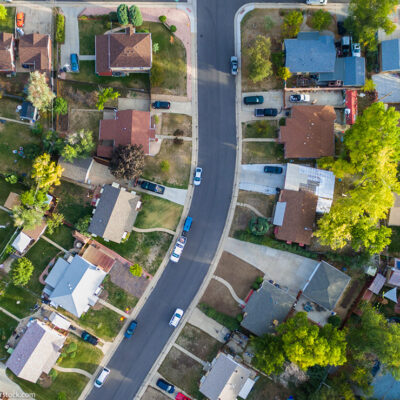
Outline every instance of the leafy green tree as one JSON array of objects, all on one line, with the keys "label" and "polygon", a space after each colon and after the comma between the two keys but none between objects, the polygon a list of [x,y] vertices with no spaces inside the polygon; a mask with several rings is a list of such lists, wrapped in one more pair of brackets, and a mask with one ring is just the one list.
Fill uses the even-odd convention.
[{"label": "leafy green tree", "polygon": [[51,154],[60,154],[63,149],[65,145],[65,143],[64,139],[60,137],[56,131],[52,131],[50,130],[48,131],[42,135],[42,140],[43,148],[44,152]]},{"label": "leafy green tree", "polygon": [[170,31],[171,33],[175,33],[177,31],[177,27],[175,25],[171,25],[170,27]]},{"label": "leafy green tree", "polygon": [[13,211],[14,225],[18,227],[23,227],[27,229],[32,229],[41,224],[43,219],[44,213],[44,209],[32,208],[27,208],[23,206],[14,206]]},{"label": "leafy green tree", "polygon": [[345,26],[349,32],[352,32],[354,41],[360,42],[365,47],[372,51],[377,49],[377,31],[382,28],[386,34],[391,34],[395,29],[395,25],[389,18],[389,14],[394,11],[398,1],[396,0],[351,0],[349,7],[349,16],[345,21]]},{"label": "leafy green tree", "polygon": [[7,10],[5,6],[4,5],[0,5],[0,20],[4,20],[7,19]]},{"label": "leafy green tree", "polygon": [[35,135],[42,135],[43,131],[43,127],[41,123],[40,122],[36,122],[32,128],[31,127],[31,132]]},{"label": "leafy green tree", "polygon": [[159,51],[159,43],[155,42],[154,42],[152,46],[152,50],[154,54],[158,53]]},{"label": "leafy green tree", "polygon": [[143,149],[141,145],[130,145],[124,146],[120,145],[114,150],[110,164],[110,169],[112,174],[119,179],[125,179],[129,180],[134,179],[140,176],[143,170],[144,164],[144,153]]},{"label": "leafy green tree", "polygon": [[120,95],[120,93],[116,91],[115,92],[113,88],[110,87],[106,87],[108,88],[102,88],[98,94],[98,100],[96,104],[97,109],[100,110],[104,110],[104,106],[107,101],[117,99]]},{"label": "leafy green tree", "polygon": [[321,9],[314,13],[311,19],[311,25],[313,29],[320,31],[324,30],[328,28],[332,20],[331,14],[328,12]]},{"label": "leafy green tree", "polygon": [[363,88],[362,86],[362,91],[365,92],[373,92],[375,89],[375,84],[373,80],[371,79],[366,79]]},{"label": "leafy green tree", "polygon": [[63,171],[62,167],[58,165],[50,159],[50,155],[46,153],[36,158],[33,164],[31,176],[35,180],[37,189],[43,189],[48,190],[51,186],[56,185],[54,186],[60,185],[60,179]]},{"label": "leafy green tree", "polygon": [[55,96],[53,92],[49,86],[48,86],[46,74],[43,74],[38,71],[30,72],[28,87],[28,93],[27,100],[31,102],[38,110],[45,110],[50,108],[53,100]]},{"label": "leafy green tree", "polygon": [[259,236],[263,236],[268,232],[271,227],[271,224],[269,224],[267,219],[266,218],[258,217],[254,217],[250,219],[249,226],[250,232],[254,235]]},{"label": "leafy green tree", "polygon": [[285,81],[291,77],[292,75],[289,69],[290,68],[284,67],[280,67],[278,70],[278,76]]},{"label": "leafy green tree", "polygon": [[47,200],[47,192],[44,190],[35,190],[35,188],[31,188],[31,189],[22,193],[20,199],[22,204],[28,208],[34,208],[46,210],[50,207],[46,204]]},{"label": "leafy green tree", "polygon": [[28,143],[28,144],[24,146],[24,153],[27,159],[32,160],[33,160],[38,156],[41,154],[42,151],[41,146],[35,143]]},{"label": "leafy green tree", "polygon": [[61,155],[66,161],[71,162],[76,158],[84,158],[90,156],[93,151],[95,147],[95,143],[93,139],[93,132],[88,130],[81,129],[81,130],[75,133],[71,134],[66,138],[65,145],[62,151],[61,150]]},{"label": "leafy green tree", "polygon": [[283,349],[283,345],[281,337],[268,334],[258,337],[254,337],[250,340],[253,347],[254,345],[255,354],[252,360],[252,364],[258,369],[269,375],[272,374],[278,374],[283,371],[283,367],[285,360],[285,354]]},{"label": "leafy green tree", "polygon": [[292,38],[296,37],[300,30],[301,25],[303,21],[303,16],[302,12],[297,10],[292,10],[294,11],[291,11],[285,15],[282,27],[282,33],[283,37],[288,38]]},{"label": "leafy green tree", "polygon": [[75,226],[76,229],[82,234],[86,236],[90,236],[90,234],[88,231],[89,226],[91,221],[91,215],[87,215],[79,219]]},{"label": "leafy green tree", "polygon": [[63,214],[57,213],[52,213],[51,217],[47,219],[47,231],[51,236],[57,228],[63,224],[64,218]]},{"label": "leafy green tree", "polygon": [[135,264],[130,266],[130,273],[134,276],[138,277],[142,276],[143,271],[142,267],[139,264]]},{"label": "leafy green tree", "polygon": [[12,264],[11,275],[12,281],[14,285],[25,286],[29,281],[31,277],[34,270],[34,266],[30,260],[24,257],[20,258]]},{"label": "leafy green tree", "polygon": [[117,13],[118,21],[120,24],[124,26],[129,24],[128,7],[126,4],[120,4],[117,9]]},{"label": "leafy green tree", "polygon": [[138,6],[134,5],[132,5],[129,9],[129,19],[131,23],[134,27],[138,27],[142,25],[143,24],[143,20],[141,12]]},{"label": "leafy green tree", "polygon": [[167,19],[168,18],[164,15],[160,16],[159,15],[159,19],[161,23],[165,23]]},{"label": "leafy green tree", "polygon": [[66,100],[64,98],[60,97],[56,97],[54,104],[54,112],[58,115],[66,115],[68,112],[68,104]]},{"label": "leafy green tree", "polygon": [[272,75],[272,65],[270,59],[271,49],[271,45],[270,38],[265,37],[259,34],[254,41],[251,47],[248,51],[248,54],[250,62],[250,69],[249,78],[255,83],[259,82],[267,78]]}]

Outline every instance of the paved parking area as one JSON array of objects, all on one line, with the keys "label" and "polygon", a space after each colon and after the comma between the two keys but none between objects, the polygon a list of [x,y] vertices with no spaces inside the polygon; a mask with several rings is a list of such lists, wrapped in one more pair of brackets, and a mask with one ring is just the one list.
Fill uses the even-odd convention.
[{"label": "paved parking area", "polygon": [[38,33],[52,35],[52,8],[48,7],[43,7],[38,5],[26,6],[17,6],[17,12],[24,12],[25,16],[25,24],[23,30],[25,34]]},{"label": "paved parking area", "polygon": [[[283,188],[284,184],[284,179],[286,171],[286,165],[280,164],[245,164],[240,167],[239,189],[249,191],[251,191],[265,194],[269,195],[276,194],[276,188]],[[279,166],[283,168],[282,174],[276,174],[264,173],[264,165],[273,165]]]},{"label": "paved parking area", "polygon": [[[257,120],[264,118],[256,117],[254,115],[254,108],[277,108],[279,113],[277,117],[273,118],[263,117],[269,119],[274,119],[279,118],[283,116],[283,90],[271,90],[273,91],[243,93],[242,96],[240,113],[241,115],[240,120],[243,122]],[[253,96],[256,95],[262,95],[264,98],[264,103],[261,105],[245,105],[242,99],[246,96]]]},{"label": "paved parking area", "polygon": [[150,111],[150,98],[119,98],[118,101],[118,110],[131,110],[146,111]]},{"label": "paved parking area", "polygon": [[[336,107],[345,107],[344,99],[343,90],[329,90],[307,91],[285,91],[285,98],[286,108],[290,108],[294,105],[298,104],[305,105],[330,105]],[[289,97],[293,94],[306,94],[310,95],[310,102],[304,103],[293,103],[289,102]]]}]

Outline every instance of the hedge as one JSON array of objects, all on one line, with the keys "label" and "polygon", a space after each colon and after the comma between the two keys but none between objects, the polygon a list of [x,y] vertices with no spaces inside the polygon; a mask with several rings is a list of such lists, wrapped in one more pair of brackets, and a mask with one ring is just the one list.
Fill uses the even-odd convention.
[{"label": "hedge", "polygon": [[55,39],[56,37],[56,42],[60,44],[63,44],[65,40],[65,16],[62,14],[57,14],[56,17],[56,32]]},{"label": "hedge", "polygon": [[212,307],[204,303],[199,303],[198,308],[209,317],[220,323],[222,325],[233,331],[237,330],[240,326],[238,319],[217,311]]}]

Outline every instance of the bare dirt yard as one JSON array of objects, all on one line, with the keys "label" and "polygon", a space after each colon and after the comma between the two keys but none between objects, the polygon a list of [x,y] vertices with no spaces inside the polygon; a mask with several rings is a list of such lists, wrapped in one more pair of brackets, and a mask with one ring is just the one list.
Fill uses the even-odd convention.
[{"label": "bare dirt yard", "polygon": [[84,111],[74,109],[70,109],[68,116],[69,120],[69,124],[68,128],[70,132],[76,132],[82,129],[89,130],[93,132],[93,137],[95,141],[97,141],[99,132],[99,123],[103,116],[103,111],[97,111],[92,110]]},{"label": "bare dirt yard", "polygon": [[183,132],[183,136],[192,137],[192,117],[184,114],[170,113],[163,113],[161,119],[162,119],[161,134],[164,135],[173,135],[177,130],[181,130]]},{"label": "bare dirt yard", "polygon": [[245,230],[248,228],[250,219],[253,217],[256,217],[256,214],[251,210],[245,207],[241,206],[236,206],[233,220],[230,229],[229,236],[233,237],[234,233],[239,230]]},{"label": "bare dirt yard", "polygon": [[276,203],[276,195],[265,195],[261,193],[250,192],[248,191],[240,190],[238,197],[238,202],[250,205],[257,209],[262,215],[268,218],[272,216],[274,206]]},{"label": "bare dirt yard", "polygon": [[192,325],[186,324],[180,335],[177,340],[176,343],[203,360],[211,362],[218,352],[221,347],[221,343],[216,340],[207,334],[203,331]]},{"label": "bare dirt yard", "polygon": [[263,276],[262,272],[250,264],[227,252],[224,251],[214,274],[229,282],[238,296],[243,299],[244,299],[250,290],[252,285],[257,277],[261,277]]},{"label": "bare dirt yard", "polygon": [[149,386],[146,390],[142,398],[142,400],[167,400],[170,398],[156,389],[152,387]]},{"label": "bare dirt yard", "polygon": [[223,313],[230,316],[235,317],[242,311],[237,302],[234,300],[229,291],[223,284],[213,279],[212,279],[209,284],[200,302],[201,303],[205,303],[212,307],[219,312]]}]

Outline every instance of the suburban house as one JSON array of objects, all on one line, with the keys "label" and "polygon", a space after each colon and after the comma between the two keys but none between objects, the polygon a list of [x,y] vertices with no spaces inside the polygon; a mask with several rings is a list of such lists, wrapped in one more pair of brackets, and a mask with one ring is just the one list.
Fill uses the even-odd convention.
[{"label": "suburban house", "polygon": [[279,142],[284,144],[284,158],[289,159],[294,158],[299,159],[315,159],[328,156],[334,156],[335,152],[334,125],[336,118],[335,109],[331,106],[318,106],[296,105],[291,108],[291,116],[286,119],[286,125],[280,127],[279,138]]},{"label": "suburban house", "polygon": [[394,204],[390,210],[388,222],[389,227],[390,226],[400,226],[400,197],[398,194],[394,193],[394,195],[395,199]]},{"label": "suburban house", "polygon": [[150,155],[150,142],[155,140],[155,126],[149,113],[151,112],[132,110],[115,111],[115,118],[102,120],[100,121],[99,136],[99,144],[97,147],[97,156],[110,159],[114,149],[120,145],[142,145],[145,154]]},{"label": "suburban house", "polygon": [[32,103],[28,101],[24,101],[21,106],[19,110],[19,115],[21,120],[23,120],[27,121],[32,124],[36,122],[38,118],[38,111],[36,107],[34,107]]},{"label": "suburban house", "polygon": [[383,72],[400,72],[400,39],[393,39],[391,40],[385,40],[381,42],[380,47],[380,70]]},{"label": "suburban house", "polygon": [[251,295],[244,308],[244,317],[240,325],[252,333],[258,336],[268,333],[274,332],[276,326],[280,323],[284,322],[287,316],[296,300],[296,298],[275,284],[268,281],[264,281],[260,288]]},{"label": "suburban house", "polygon": [[281,190],[275,209],[273,219],[275,237],[280,240],[283,240],[290,244],[297,243],[301,246],[308,245],[311,243],[318,200],[318,198],[315,194],[302,190],[297,191],[291,190]]},{"label": "suburban house", "polygon": [[106,272],[80,257],[79,255],[71,256],[69,261],[59,258],[46,278],[43,293],[50,301],[53,307],[61,307],[76,316],[79,317],[98,301],[98,296],[101,291],[100,286],[106,275]]},{"label": "suburban house", "polygon": [[44,219],[41,224],[32,229],[23,229],[17,236],[14,240],[11,245],[20,255],[24,254],[34,243],[36,243],[45,231],[47,227],[47,223]]},{"label": "suburban house", "polygon": [[318,198],[316,210],[317,213],[328,213],[331,207],[334,193],[335,177],[331,171],[317,169],[298,164],[288,163],[286,166],[286,174],[283,189],[295,191],[303,190],[315,194]]},{"label": "suburban house", "polygon": [[48,325],[38,320],[34,320],[28,323],[27,329],[9,358],[6,363],[6,367],[8,368],[18,377],[31,382],[36,383],[40,376],[44,373],[48,374],[56,362],[60,354],[60,350],[63,346],[67,337],[53,329]]},{"label": "suburban house", "polygon": [[52,49],[52,43],[49,35],[45,34],[33,33],[24,35],[19,40],[19,59],[22,67],[30,69],[32,71],[38,70],[37,71],[49,73],[51,71]]},{"label": "suburban house", "polygon": [[331,82],[341,81],[343,86],[363,86],[365,81],[365,59],[362,57],[337,57],[335,45],[333,36],[320,34],[319,32],[300,32],[296,39],[284,39],[284,47],[286,59],[285,65],[294,74],[304,74],[317,75],[317,83],[326,87]]},{"label": "suburban house", "polygon": [[1,32],[0,35],[0,73],[12,73],[16,71],[15,60],[15,48],[14,50],[15,44],[14,35],[10,33]]},{"label": "suburban house", "polygon": [[97,200],[95,209],[88,230],[92,235],[101,237],[107,241],[111,241],[119,243],[131,232],[139,210],[141,205],[140,198],[135,192],[128,192],[125,188],[121,188],[116,184],[111,185],[105,185],[101,190],[101,197]]},{"label": "suburban house", "polygon": [[150,33],[135,33],[134,27],[129,27],[123,32],[95,36],[95,55],[96,59],[95,66],[95,73],[101,76],[119,76],[131,73],[149,72],[152,66],[152,41]]},{"label": "suburban house", "polygon": [[256,381],[254,381],[255,374],[254,372],[235,361],[232,356],[220,352],[214,359],[211,364],[211,369],[200,379],[200,392],[211,400],[235,400],[238,396],[245,400]]}]

